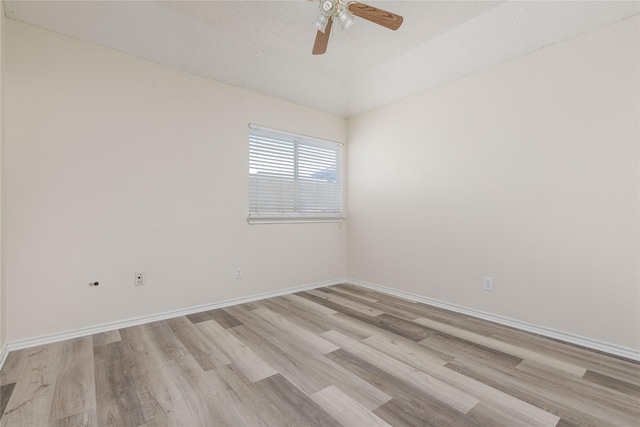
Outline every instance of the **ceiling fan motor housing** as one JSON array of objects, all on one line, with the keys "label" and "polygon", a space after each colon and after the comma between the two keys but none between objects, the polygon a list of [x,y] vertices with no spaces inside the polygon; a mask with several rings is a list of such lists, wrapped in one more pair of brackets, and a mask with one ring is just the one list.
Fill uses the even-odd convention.
[{"label": "ceiling fan motor housing", "polygon": [[338,1],[336,0],[320,0],[320,12],[325,16],[329,17],[334,15],[337,13],[338,5]]}]

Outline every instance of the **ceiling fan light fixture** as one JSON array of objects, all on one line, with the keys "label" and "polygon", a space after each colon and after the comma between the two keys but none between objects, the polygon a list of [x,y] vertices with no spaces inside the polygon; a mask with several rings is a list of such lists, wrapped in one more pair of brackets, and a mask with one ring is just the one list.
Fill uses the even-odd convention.
[{"label": "ceiling fan light fixture", "polygon": [[314,26],[318,28],[319,31],[324,32],[327,24],[328,20],[327,16],[320,14],[313,22]]},{"label": "ceiling fan light fixture", "polygon": [[313,23],[318,29],[314,42],[312,53],[315,55],[325,54],[327,47],[334,19],[339,22],[343,30],[347,30],[353,25],[355,16],[359,17],[392,30],[397,30],[403,22],[403,17],[359,2],[354,0],[308,0],[319,3],[320,15]]},{"label": "ceiling fan light fixture", "polygon": [[339,22],[343,30],[347,30],[353,25],[354,21],[354,16],[344,10],[340,10],[337,15],[338,22]]}]

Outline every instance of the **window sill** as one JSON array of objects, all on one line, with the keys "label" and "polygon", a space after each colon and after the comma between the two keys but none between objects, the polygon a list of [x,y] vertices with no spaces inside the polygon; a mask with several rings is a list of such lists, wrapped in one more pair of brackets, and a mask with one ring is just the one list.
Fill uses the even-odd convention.
[{"label": "window sill", "polygon": [[339,223],[345,221],[346,218],[342,216],[338,217],[275,217],[262,216],[258,217],[248,217],[246,221],[250,224],[286,224],[309,223]]}]

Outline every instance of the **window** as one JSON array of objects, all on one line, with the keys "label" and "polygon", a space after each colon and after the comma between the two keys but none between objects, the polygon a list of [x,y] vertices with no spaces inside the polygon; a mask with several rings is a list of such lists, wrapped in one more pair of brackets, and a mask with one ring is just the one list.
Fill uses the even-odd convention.
[{"label": "window", "polygon": [[338,143],[266,128],[250,124],[249,141],[249,222],[306,221],[335,221],[342,220],[342,144]]}]

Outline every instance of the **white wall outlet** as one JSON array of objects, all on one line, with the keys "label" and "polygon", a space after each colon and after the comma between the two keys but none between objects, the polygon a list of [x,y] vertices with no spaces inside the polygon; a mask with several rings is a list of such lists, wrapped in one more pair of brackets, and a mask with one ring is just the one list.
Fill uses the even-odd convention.
[{"label": "white wall outlet", "polygon": [[136,273],[135,276],[135,285],[138,286],[144,286],[145,284],[145,277],[144,273]]},{"label": "white wall outlet", "polygon": [[236,269],[235,278],[238,279],[242,279],[243,277],[243,268],[241,267],[237,267]]},{"label": "white wall outlet", "polygon": [[485,276],[483,280],[484,288],[484,290],[489,291],[493,291],[493,279],[494,278]]}]

